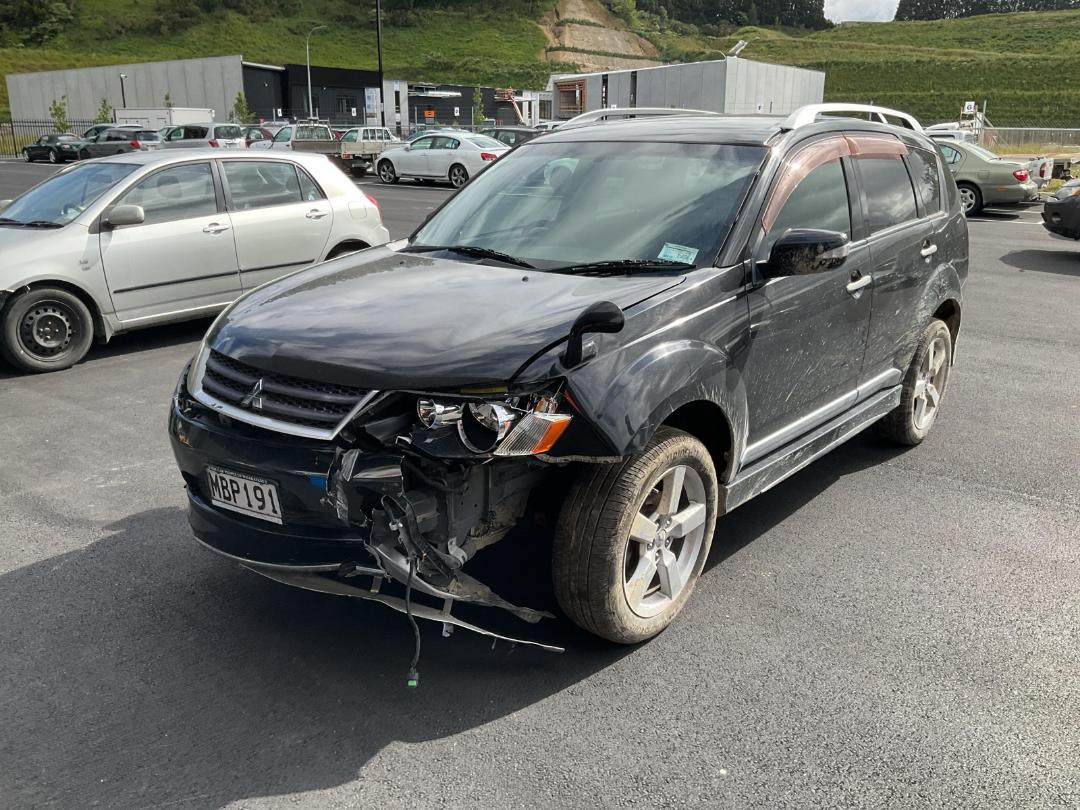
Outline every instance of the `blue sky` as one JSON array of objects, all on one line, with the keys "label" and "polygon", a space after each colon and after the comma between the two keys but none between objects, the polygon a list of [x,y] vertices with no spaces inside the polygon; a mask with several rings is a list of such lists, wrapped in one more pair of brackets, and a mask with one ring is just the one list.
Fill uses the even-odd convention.
[{"label": "blue sky", "polygon": [[825,16],[835,22],[854,20],[893,20],[898,0],[825,0]]}]

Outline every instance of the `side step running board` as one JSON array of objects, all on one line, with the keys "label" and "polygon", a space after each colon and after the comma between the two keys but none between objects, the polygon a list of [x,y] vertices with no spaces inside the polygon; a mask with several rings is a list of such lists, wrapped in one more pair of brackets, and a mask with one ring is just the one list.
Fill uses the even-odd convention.
[{"label": "side step running board", "polygon": [[728,512],[759,494],[768,490],[892,411],[900,402],[902,386],[898,385],[877,393],[848,411],[741,471],[734,481],[721,488],[720,495],[722,512]]}]

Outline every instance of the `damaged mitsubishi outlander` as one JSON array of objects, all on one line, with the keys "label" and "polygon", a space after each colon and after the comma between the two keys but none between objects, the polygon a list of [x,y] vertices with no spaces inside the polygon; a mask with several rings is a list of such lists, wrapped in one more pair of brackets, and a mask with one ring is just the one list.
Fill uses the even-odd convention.
[{"label": "damaged mitsubishi outlander", "polygon": [[[169,422],[172,445],[188,491],[190,524],[201,543],[273,579],[318,591],[373,599],[413,615],[506,638],[461,618],[454,606],[468,603],[503,609],[530,623],[549,615],[469,575],[472,561],[529,515],[546,512],[554,529],[549,569],[558,605],[576,624],[612,642],[637,643],[662,631],[685,606],[705,563],[719,518],[875,422],[882,434],[906,446],[921,443],[935,423],[948,385],[968,268],[968,237],[959,195],[936,147],[907,115],[885,110],[819,104],[783,118],[679,114],[614,121],[580,119],[524,144],[480,174],[435,212],[409,239],[335,259],[260,287],[236,301],[213,324],[175,391]],[[871,120],[834,114],[869,113]]]}]

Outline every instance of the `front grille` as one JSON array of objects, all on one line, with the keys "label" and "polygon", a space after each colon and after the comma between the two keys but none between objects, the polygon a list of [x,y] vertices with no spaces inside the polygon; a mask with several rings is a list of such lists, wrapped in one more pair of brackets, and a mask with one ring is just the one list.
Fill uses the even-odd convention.
[{"label": "front grille", "polygon": [[[288,425],[301,426],[331,433],[371,391],[330,383],[324,383],[260,370],[211,349],[201,383],[203,390],[218,401],[248,414]],[[261,389],[256,389],[261,380]]]}]

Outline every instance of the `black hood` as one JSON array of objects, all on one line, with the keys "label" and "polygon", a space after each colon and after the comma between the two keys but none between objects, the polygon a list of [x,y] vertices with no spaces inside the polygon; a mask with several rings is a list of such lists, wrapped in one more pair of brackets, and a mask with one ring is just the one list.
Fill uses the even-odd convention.
[{"label": "black hood", "polygon": [[610,300],[625,309],[681,282],[684,276],[586,277],[467,263],[376,248],[288,276],[243,298],[210,335],[211,348],[252,366],[297,377],[381,390],[414,389],[446,389],[508,382],[535,353],[565,338],[574,319],[592,302]]}]

